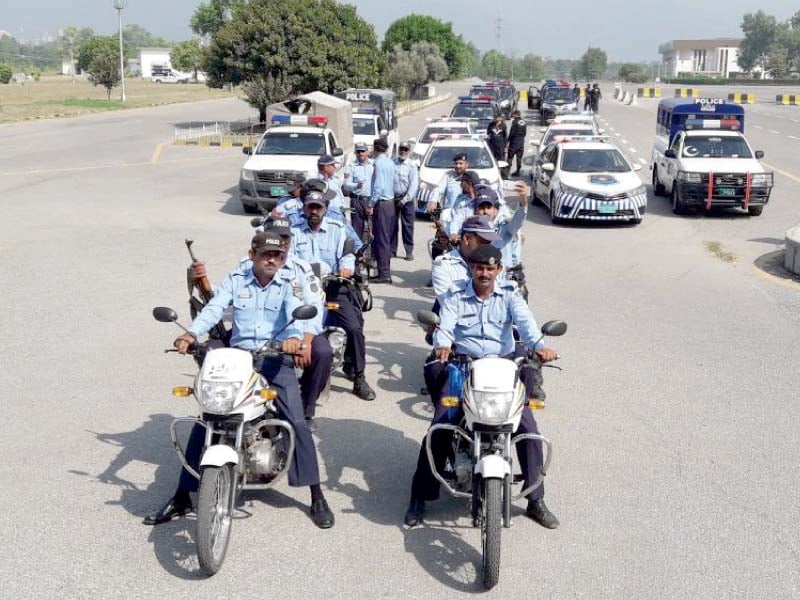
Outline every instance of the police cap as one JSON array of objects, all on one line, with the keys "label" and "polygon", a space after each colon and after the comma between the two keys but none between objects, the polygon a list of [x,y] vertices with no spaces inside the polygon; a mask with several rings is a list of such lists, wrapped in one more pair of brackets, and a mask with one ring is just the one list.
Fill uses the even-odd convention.
[{"label": "police cap", "polygon": [[459,161],[467,161],[467,155],[463,152],[458,152],[453,156],[453,160],[454,162]]},{"label": "police cap", "polygon": [[266,231],[255,234],[251,241],[251,248],[254,252],[262,249],[267,248],[282,252],[282,242],[280,237],[276,232]]},{"label": "police cap", "polygon": [[280,217],[275,217],[267,220],[264,224],[264,230],[267,232],[271,232],[283,237],[292,237],[291,225],[288,219]]},{"label": "police cap", "polygon": [[479,264],[494,265],[501,264],[502,255],[500,250],[491,244],[487,244],[479,247],[472,252],[467,260],[472,264]]},{"label": "police cap", "polygon": [[490,204],[495,205],[499,204],[499,199],[497,194],[490,186],[480,185],[476,187],[476,196],[473,202],[473,206],[476,208],[483,204]]}]

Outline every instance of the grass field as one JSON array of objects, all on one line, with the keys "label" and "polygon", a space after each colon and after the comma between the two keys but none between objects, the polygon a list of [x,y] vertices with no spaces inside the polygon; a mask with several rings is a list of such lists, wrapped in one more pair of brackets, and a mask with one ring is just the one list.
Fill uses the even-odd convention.
[{"label": "grass field", "polygon": [[150,106],[156,104],[187,102],[210,99],[233,97],[237,95],[237,91],[209,89],[205,84],[157,84],[139,79],[126,79],[126,101],[123,106],[119,99],[120,88],[113,88],[110,101],[106,100],[106,88],[93,85],[83,78],[72,79],[65,76],[49,76],[22,84],[12,83],[0,86],[0,123],[18,121],[30,118],[45,118],[55,116],[68,116],[93,112]]}]

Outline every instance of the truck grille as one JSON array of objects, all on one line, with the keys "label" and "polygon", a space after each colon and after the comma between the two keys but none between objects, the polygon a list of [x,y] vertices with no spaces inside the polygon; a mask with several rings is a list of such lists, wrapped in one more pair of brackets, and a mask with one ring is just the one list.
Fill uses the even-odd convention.
[{"label": "truck grille", "polygon": [[586,197],[590,199],[604,201],[621,201],[627,198],[627,193],[621,193],[609,196],[604,195],[590,192],[586,194]]},{"label": "truck grille", "polygon": [[255,173],[256,180],[261,183],[270,183],[283,184],[292,181],[299,172],[291,171],[259,171]]}]

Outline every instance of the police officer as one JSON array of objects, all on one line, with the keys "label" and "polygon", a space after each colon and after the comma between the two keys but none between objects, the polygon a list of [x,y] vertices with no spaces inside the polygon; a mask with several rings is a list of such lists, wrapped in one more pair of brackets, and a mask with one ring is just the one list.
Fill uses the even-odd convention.
[{"label": "police officer", "polygon": [[398,155],[395,161],[396,168],[394,183],[394,193],[397,215],[397,223],[393,228],[392,244],[393,256],[397,256],[398,244],[398,226],[402,233],[402,237],[405,253],[405,260],[412,261],[414,248],[414,229],[416,208],[415,204],[419,183],[418,169],[409,158],[411,146],[409,142],[400,142],[398,150]]},{"label": "police officer", "polygon": [[438,185],[435,193],[429,202],[427,207],[429,212],[433,211],[437,208],[445,209],[452,207],[458,197],[462,192],[462,178],[469,166],[467,156],[464,152],[457,152],[453,158],[453,168],[444,173]]},{"label": "police officer", "polygon": [[279,198],[276,206],[270,213],[273,217],[286,218],[295,223],[302,215],[302,197],[306,180],[304,174],[297,174],[290,185],[287,195]]},{"label": "police officer", "polygon": [[[436,359],[445,364],[453,353],[477,359],[487,357],[515,358],[512,326],[517,325],[523,341],[544,362],[555,360],[558,355],[541,342],[541,333],[529,308],[519,295],[513,283],[502,284],[496,280],[502,270],[500,250],[487,244],[474,251],[470,257],[471,280],[462,288],[445,296],[442,303],[440,324],[434,335]],[[407,526],[414,526],[422,522],[426,502],[438,499],[439,483],[433,475],[423,440],[412,485],[410,504],[405,516]],[[543,460],[541,443],[525,439],[516,445],[519,460],[526,487],[539,478]],[[553,529],[559,525],[558,520],[543,501],[544,489],[541,485],[527,495],[528,502],[526,515],[545,527]],[[451,436],[439,432],[430,439],[436,470],[442,473],[450,450]],[[437,402],[433,424],[448,423],[458,425],[464,412],[451,410]],[[530,408],[525,406],[517,432],[539,434]],[[530,399],[533,384],[529,368],[523,368],[519,373]]]},{"label": "police officer", "polygon": [[508,139],[508,146],[507,161],[509,165],[509,169],[513,167],[514,158],[516,158],[517,164],[517,168],[513,175],[519,176],[522,163],[522,159],[524,151],[525,140],[527,133],[527,122],[522,118],[519,110],[515,110],[512,114],[512,122]]},{"label": "police officer", "polygon": [[587,83],[585,88],[584,105],[584,111],[590,110],[592,107],[592,89],[591,84]]},{"label": "police officer", "polygon": [[355,147],[356,159],[345,168],[343,190],[350,195],[351,219],[353,228],[360,238],[364,241],[364,224],[367,211],[370,207],[371,187],[373,172],[373,161],[369,157],[367,144],[359,143]]},{"label": "police officer", "polygon": [[505,158],[505,154],[508,138],[508,132],[504,121],[501,114],[496,114],[487,128],[487,132],[488,138],[487,143],[496,161],[503,161]]},{"label": "police officer", "polygon": [[579,86],[576,82],[572,90],[573,94],[573,101],[576,103],[576,107],[578,105],[580,98],[580,88]]},{"label": "police officer", "polygon": [[[321,491],[315,444],[303,414],[302,402],[291,356],[304,350],[302,329],[290,324],[292,311],[303,304],[293,293],[294,278],[289,271],[282,270],[287,254],[282,250],[280,237],[276,233],[262,232],[253,237],[249,254],[253,264],[249,271],[238,270],[228,275],[218,288],[217,292],[191,324],[187,332],[175,339],[175,346],[182,354],[221,319],[225,310],[232,306],[232,330],[231,345],[245,350],[256,351],[275,335],[283,344],[284,357],[264,359],[261,373],[278,393],[276,404],[280,418],[290,422],[295,432],[295,445],[294,456],[288,475],[290,486],[311,486],[311,518],[319,528],[331,528],[334,524],[334,517]],[[197,480],[184,470],[181,474],[177,492],[159,511],[145,518],[145,524],[155,525],[192,510],[189,492],[197,490]],[[186,450],[187,462],[198,469],[205,438],[205,428],[197,423],[192,430]]]},{"label": "police officer", "polygon": [[372,249],[377,265],[378,275],[372,281],[376,283],[382,283],[391,284],[391,266],[393,230],[396,236],[397,220],[394,187],[396,165],[386,154],[389,145],[384,138],[376,138],[373,143],[374,157],[374,166],[371,190],[371,200],[373,224],[373,236]]},{"label": "police officer", "polygon": [[[304,218],[298,226],[293,229],[292,252],[312,265],[319,264],[323,274],[335,274],[345,279],[352,279],[355,267],[355,256],[345,249],[346,234],[344,225],[337,221],[329,220],[326,215],[328,203],[334,195],[330,190],[324,194],[312,189],[304,197]],[[326,324],[342,328],[348,334],[344,361],[352,366],[354,384],[353,393],[363,400],[375,400],[375,393],[365,380],[365,342],[363,330],[364,321],[360,300],[353,284],[331,279],[326,287],[326,299],[339,304],[339,309],[328,313]]]},{"label": "police officer", "polygon": [[342,181],[336,173],[336,161],[334,157],[326,154],[321,156],[318,160],[318,178],[327,184],[327,189],[334,192],[335,196],[330,202],[328,208],[328,216],[333,219],[340,220],[342,223],[346,223],[344,212],[344,197],[342,191]]},{"label": "police officer", "polygon": [[468,170],[463,174],[461,182],[461,194],[457,197],[450,210],[450,214],[447,217],[443,216],[440,220],[445,232],[451,243],[456,243],[464,221],[473,214],[473,204],[476,194],[476,188],[481,182],[480,178],[475,171]]},{"label": "police officer", "polygon": [[602,96],[600,88],[598,83],[594,83],[592,90],[591,99],[591,108],[594,113],[599,113],[599,103]]}]

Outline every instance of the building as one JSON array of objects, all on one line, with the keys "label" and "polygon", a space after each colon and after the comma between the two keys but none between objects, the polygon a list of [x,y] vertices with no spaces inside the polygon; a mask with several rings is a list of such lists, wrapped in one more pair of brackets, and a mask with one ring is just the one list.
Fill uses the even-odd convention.
[{"label": "building", "polygon": [[139,48],[139,68],[141,77],[147,79],[151,78],[153,73],[153,67],[172,68],[170,56],[171,52],[171,48]]},{"label": "building", "polygon": [[673,40],[659,46],[659,52],[662,56],[661,67],[661,74],[665,77],[694,76],[702,76],[728,78],[734,74],[741,72],[738,62],[738,49],[742,40],[733,38],[719,38],[704,40]]}]

